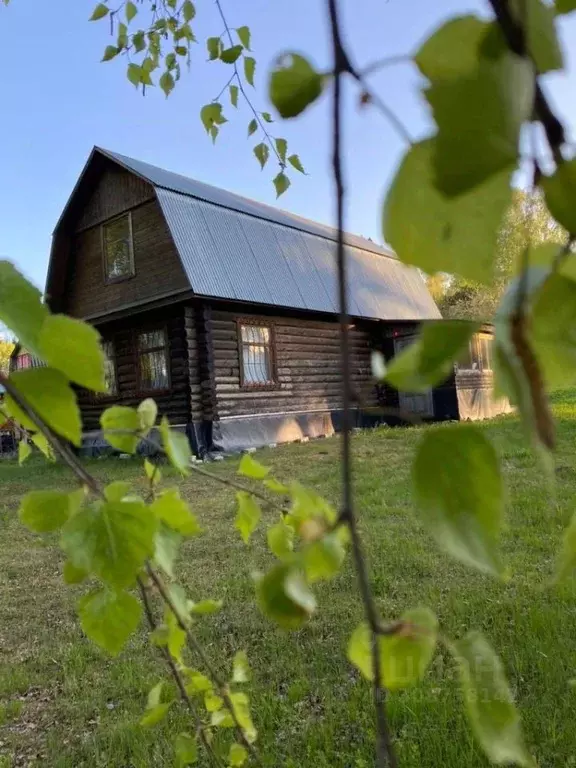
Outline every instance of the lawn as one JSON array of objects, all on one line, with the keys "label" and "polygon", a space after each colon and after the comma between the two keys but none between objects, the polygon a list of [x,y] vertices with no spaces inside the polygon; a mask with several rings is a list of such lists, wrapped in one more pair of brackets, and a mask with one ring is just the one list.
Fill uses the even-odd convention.
[{"label": "lawn", "polygon": [[[576,690],[568,681],[576,676],[576,591],[572,585],[553,591],[547,585],[562,532],[576,506],[576,396],[564,396],[555,405],[559,426],[555,499],[528,450],[518,421],[513,416],[481,426],[493,438],[503,462],[510,503],[504,550],[514,576],[506,585],[460,566],[441,553],[422,530],[412,509],[409,476],[412,452],[424,428],[378,429],[353,436],[360,519],[382,616],[394,618],[407,607],[427,603],[438,615],[446,635],[460,636],[470,628],[481,628],[500,652],[523,717],[526,738],[540,766],[576,766]],[[18,498],[28,489],[72,485],[65,469],[34,460],[23,468],[1,461],[0,465],[0,767],[39,764],[61,768],[81,767],[137,768],[172,765],[170,737],[185,725],[185,714],[175,711],[167,724],[147,731],[137,725],[149,689],[165,672],[142,632],[118,659],[109,659],[83,637],[75,619],[74,602],[83,590],[62,585],[62,559],[53,541],[29,534],[17,521]],[[199,631],[212,661],[224,671],[236,649],[246,648],[255,673],[250,689],[264,765],[292,768],[359,768],[373,765],[373,719],[369,689],[344,658],[347,639],[363,615],[350,563],[335,580],[318,588],[319,610],[307,627],[290,635],[275,628],[260,615],[253,601],[252,570],[270,565],[261,530],[246,549],[231,523],[234,513],[234,493],[216,482],[194,475],[179,484],[202,521],[206,534],[187,543],[179,567],[183,582],[194,598],[222,597],[226,604],[221,614],[203,619]],[[461,768],[487,765],[468,731],[447,657],[439,656],[421,686],[389,697],[389,710],[401,766]],[[260,451],[257,459],[272,466],[278,479],[298,479],[336,502],[338,495],[338,438]],[[89,461],[90,470],[101,480],[126,479],[140,485],[141,468],[136,460]],[[237,462],[230,460],[209,467],[217,474],[232,477]]]}]

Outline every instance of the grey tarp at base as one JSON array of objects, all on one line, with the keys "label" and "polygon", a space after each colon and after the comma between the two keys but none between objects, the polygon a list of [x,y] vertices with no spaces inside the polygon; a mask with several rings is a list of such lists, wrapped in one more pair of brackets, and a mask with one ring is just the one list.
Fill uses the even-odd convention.
[{"label": "grey tarp at base", "polygon": [[[314,438],[331,436],[340,431],[342,424],[342,411],[327,411],[317,412],[271,415],[262,414],[244,418],[217,421],[212,424],[212,450],[225,453],[233,453],[250,448],[257,448],[269,445],[297,441],[303,438]],[[372,427],[385,421],[379,416],[354,410],[352,414],[354,427]]]}]

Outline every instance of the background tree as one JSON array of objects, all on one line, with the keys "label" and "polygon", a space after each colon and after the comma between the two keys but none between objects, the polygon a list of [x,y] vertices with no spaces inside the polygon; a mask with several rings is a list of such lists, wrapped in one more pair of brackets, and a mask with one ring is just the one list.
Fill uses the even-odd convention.
[{"label": "background tree", "polygon": [[6,374],[8,373],[9,366],[10,356],[14,348],[14,344],[10,341],[0,338],[0,372]]},{"label": "background tree", "polygon": [[428,285],[444,317],[449,318],[488,321],[493,318],[509,280],[519,271],[521,258],[527,243],[533,248],[546,243],[563,244],[566,240],[566,232],[551,216],[540,193],[531,194],[522,190],[516,190],[513,195],[512,204],[506,215],[498,237],[494,263],[494,280],[489,284],[473,281],[457,275],[453,276],[433,275],[428,281]]}]

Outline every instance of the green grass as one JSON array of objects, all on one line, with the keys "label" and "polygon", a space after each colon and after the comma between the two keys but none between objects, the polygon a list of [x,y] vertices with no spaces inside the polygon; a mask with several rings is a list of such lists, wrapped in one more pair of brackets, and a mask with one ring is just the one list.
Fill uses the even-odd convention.
[{"label": "green grass", "polygon": [[[356,483],[360,519],[379,607],[384,617],[394,618],[407,607],[426,603],[438,614],[445,634],[458,637],[472,627],[483,630],[501,655],[523,716],[526,738],[541,767],[576,765],[576,690],[568,685],[576,675],[576,594],[572,585],[553,591],[546,586],[564,527],[576,506],[576,397],[567,393],[555,403],[559,427],[556,498],[542,479],[515,417],[482,425],[494,441],[503,461],[509,497],[508,526],[503,547],[514,576],[506,585],[462,567],[439,552],[422,530],[410,504],[410,460],[423,428],[374,430],[354,436]],[[30,488],[61,488],[72,484],[65,469],[34,461],[25,467],[0,461],[0,767],[38,763],[59,768],[97,767],[122,768],[172,765],[170,735],[185,727],[186,715],[175,711],[168,724],[145,731],[137,725],[149,689],[165,672],[142,632],[118,659],[110,660],[81,635],[73,605],[83,588],[66,588],[61,580],[62,560],[53,540],[34,536],[22,528],[15,516],[19,497]],[[203,522],[207,533],[185,545],[178,570],[192,598],[223,597],[226,606],[220,615],[204,618],[198,629],[211,660],[224,672],[235,649],[246,648],[255,674],[250,690],[265,765],[297,768],[359,768],[373,765],[373,717],[369,689],[346,661],[344,646],[363,614],[350,563],[334,581],[318,588],[319,610],[306,629],[287,635],[263,619],[254,604],[251,571],[269,566],[262,531],[247,549],[233,528],[234,496],[227,488],[195,475],[179,484]],[[449,660],[441,653],[421,686],[389,697],[388,708],[402,766],[461,768],[486,765],[467,728]],[[278,479],[296,478],[336,502],[339,488],[338,438],[258,452],[258,459],[272,466]],[[100,480],[127,479],[141,484],[138,462],[100,459],[87,464]],[[210,468],[219,475],[232,476],[236,462],[227,461]]]}]

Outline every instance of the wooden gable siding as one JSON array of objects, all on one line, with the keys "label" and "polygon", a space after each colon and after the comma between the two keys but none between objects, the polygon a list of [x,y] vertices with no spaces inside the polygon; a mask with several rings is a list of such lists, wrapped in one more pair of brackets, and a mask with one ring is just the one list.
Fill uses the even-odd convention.
[{"label": "wooden gable siding", "polygon": [[[339,328],[337,323],[302,319],[294,317],[257,315],[248,311],[243,313],[220,310],[213,308],[209,322],[213,360],[214,418],[270,413],[321,410],[337,410],[341,408],[341,384]],[[277,378],[277,387],[270,389],[258,389],[242,388],[240,382],[240,358],[237,325],[238,318],[252,319],[273,325]],[[369,408],[377,404],[371,373],[370,334],[359,326],[351,329],[351,359],[353,387],[364,405]]]},{"label": "wooden gable siding", "polygon": [[74,316],[89,317],[121,309],[136,302],[155,298],[189,288],[189,284],[158,203],[155,199],[131,209],[134,255],[135,276],[122,281],[106,285],[104,279],[101,224],[93,226],[76,234],[73,240],[71,263],[69,268],[67,297],[65,311]]},{"label": "wooden gable siding", "polygon": [[[139,314],[103,325],[98,328],[105,342],[109,340],[114,342],[118,395],[114,397],[97,397],[85,391],[78,393],[84,431],[99,429],[99,418],[102,411],[113,404],[136,406],[146,397],[153,397],[157,403],[160,415],[167,415],[171,423],[181,425],[189,423],[190,401],[188,351],[188,338],[183,305],[173,305],[164,308]],[[142,393],[138,391],[138,358],[136,352],[136,333],[154,328],[164,327],[167,333],[170,382],[170,390]]]},{"label": "wooden gable siding", "polygon": [[78,217],[74,228],[76,232],[101,223],[106,220],[145,202],[155,199],[154,190],[150,184],[137,176],[112,163],[108,163],[106,168],[102,172],[99,181],[87,199]]}]

